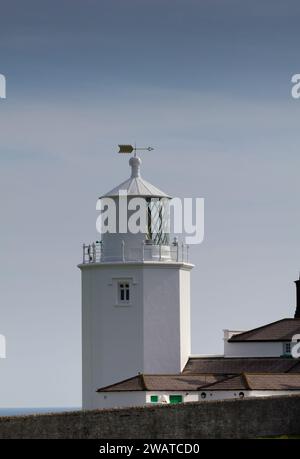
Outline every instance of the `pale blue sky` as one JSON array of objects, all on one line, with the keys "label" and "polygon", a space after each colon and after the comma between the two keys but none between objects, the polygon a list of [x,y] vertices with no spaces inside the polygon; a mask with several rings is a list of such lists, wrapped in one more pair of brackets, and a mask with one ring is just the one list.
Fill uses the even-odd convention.
[{"label": "pale blue sky", "polygon": [[7,100],[0,100],[0,127],[1,281],[0,332],[7,336],[7,360],[0,360],[1,387],[0,406],[79,405],[81,396],[80,305],[80,274],[76,266],[81,261],[81,243],[98,238],[95,229],[97,197],[128,177],[128,157],[116,155],[118,142],[135,142],[156,147],[154,152],[143,154],[142,174],[145,178],[172,195],[186,197],[205,197],[205,241],[201,246],[191,247],[191,258],[196,265],[192,278],[192,331],[194,353],[220,353],[222,349],[222,328],[247,329],[294,314],[294,280],[300,268],[299,232],[300,102],[290,98],[291,76],[300,72],[300,5],[298,1],[176,0],[78,0],[26,1],[9,0],[1,3],[0,32],[0,72],[7,77]]}]

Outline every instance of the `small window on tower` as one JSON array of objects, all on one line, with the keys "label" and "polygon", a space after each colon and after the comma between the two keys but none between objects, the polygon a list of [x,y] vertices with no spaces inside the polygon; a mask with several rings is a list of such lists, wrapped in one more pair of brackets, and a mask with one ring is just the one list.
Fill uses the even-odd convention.
[{"label": "small window on tower", "polygon": [[119,296],[119,302],[122,303],[129,303],[130,299],[130,286],[129,282],[121,282],[118,284]]}]

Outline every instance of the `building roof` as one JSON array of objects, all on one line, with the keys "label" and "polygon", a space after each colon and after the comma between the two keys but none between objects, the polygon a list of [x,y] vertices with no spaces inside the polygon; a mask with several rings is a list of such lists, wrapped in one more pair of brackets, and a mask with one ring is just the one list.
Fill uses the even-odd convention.
[{"label": "building roof", "polygon": [[245,374],[239,374],[241,375],[237,375],[228,377],[221,381],[217,381],[216,383],[210,384],[207,385],[202,387],[203,391],[209,390],[220,390],[224,391],[229,390],[249,390],[245,377]]},{"label": "building roof", "polygon": [[244,372],[267,373],[285,373],[287,372],[300,373],[300,359],[298,360],[292,358],[274,357],[242,357],[238,358],[216,357],[190,357],[182,373],[186,375],[207,373],[212,374],[219,374],[236,375]]},{"label": "building roof", "polygon": [[232,376],[220,375],[153,375],[138,375],[134,377],[109,386],[98,389],[97,392],[113,392],[146,391],[197,391],[201,390],[205,391],[222,390],[289,390],[300,390],[300,373],[296,374],[286,373],[240,373],[242,374]]},{"label": "building roof", "polygon": [[243,373],[241,375],[230,377],[222,381],[218,381],[201,389],[205,390],[269,390],[300,390],[300,374],[280,373],[267,374],[255,373]]},{"label": "building roof", "polygon": [[128,196],[134,197],[146,197],[169,198],[171,197],[156,187],[145,180],[140,176],[140,166],[141,162],[140,158],[136,157],[131,157],[129,163],[132,169],[131,177],[120,184],[99,198],[110,197],[118,197],[120,191],[126,191]]},{"label": "building roof", "polygon": [[283,374],[245,374],[248,386],[253,390],[296,390],[296,389],[300,390],[300,374],[292,374],[287,373]]},{"label": "building roof", "polygon": [[134,391],[158,391],[162,390],[173,391],[189,391],[198,390],[199,387],[207,385],[226,378],[226,375],[211,375],[213,374],[205,375],[184,375],[180,374],[174,375],[149,375],[141,374],[120,382],[98,389],[97,392],[111,392]]},{"label": "building roof", "polygon": [[227,342],[245,342],[284,341],[291,341],[292,337],[296,334],[300,334],[300,318],[286,318],[257,328],[241,333],[233,335]]}]

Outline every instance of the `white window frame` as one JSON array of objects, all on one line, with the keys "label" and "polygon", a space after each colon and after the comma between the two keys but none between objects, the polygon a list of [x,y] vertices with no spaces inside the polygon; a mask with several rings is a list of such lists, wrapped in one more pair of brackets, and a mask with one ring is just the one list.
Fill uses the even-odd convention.
[{"label": "white window frame", "polygon": [[[116,280],[115,289],[115,306],[124,307],[126,307],[132,305],[133,283],[132,279],[126,278],[122,279],[120,278]],[[123,290],[124,294],[124,299],[122,299],[122,290]],[[127,298],[127,293],[129,299],[125,299]],[[124,285],[123,289],[122,288]]]},{"label": "white window frame", "polygon": [[[129,304],[131,301],[131,293],[130,282],[125,280],[123,281],[119,281],[118,284],[118,303],[123,304]],[[123,295],[123,299],[122,297]]]},{"label": "white window frame", "polygon": [[[132,306],[136,294],[135,287],[137,283],[134,277],[123,277],[119,276],[121,277],[113,277],[111,280],[107,285],[111,286],[112,288],[112,302],[113,306],[118,307],[125,307]],[[123,283],[124,284],[129,284],[129,301],[123,300],[125,301],[121,301],[119,285]]]}]

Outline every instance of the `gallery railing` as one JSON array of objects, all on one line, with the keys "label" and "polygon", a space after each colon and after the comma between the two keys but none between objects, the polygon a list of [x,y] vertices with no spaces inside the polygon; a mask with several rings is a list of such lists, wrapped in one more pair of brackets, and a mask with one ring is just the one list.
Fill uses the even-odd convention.
[{"label": "gallery railing", "polygon": [[140,247],[126,247],[124,240],[120,245],[120,250],[117,250],[118,254],[110,257],[105,252],[103,244],[101,241],[97,241],[91,244],[83,244],[83,264],[110,262],[141,262],[145,261],[176,262],[180,262],[189,263],[189,246],[185,244],[176,242],[169,245],[157,245],[147,241],[143,243]]}]

